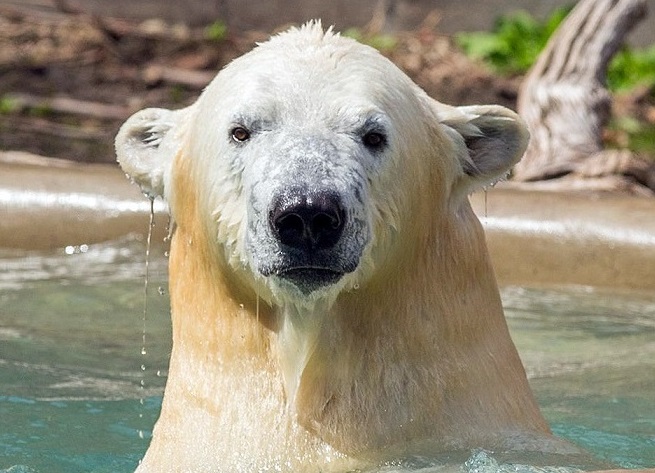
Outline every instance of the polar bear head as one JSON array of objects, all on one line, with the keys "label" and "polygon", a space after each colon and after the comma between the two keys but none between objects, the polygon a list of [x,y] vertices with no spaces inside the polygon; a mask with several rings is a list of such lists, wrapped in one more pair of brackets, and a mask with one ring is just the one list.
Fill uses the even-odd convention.
[{"label": "polar bear head", "polygon": [[336,297],[341,291],[355,289],[386,267],[387,276],[402,251],[425,244],[426,229],[433,229],[444,215],[456,213],[471,191],[501,178],[521,156],[527,143],[527,129],[514,113],[499,106],[449,107],[431,99],[393,64],[374,49],[338,35],[314,22],[278,35],[226,66],[193,105],[183,110],[146,109],[135,114],[123,125],[116,139],[118,159],[124,170],[152,197],[162,196],[169,202],[174,219],[183,226],[189,209],[181,203],[193,198],[195,217],[204,223],[204,236],[226,266],[269,302],[303,304]]}]

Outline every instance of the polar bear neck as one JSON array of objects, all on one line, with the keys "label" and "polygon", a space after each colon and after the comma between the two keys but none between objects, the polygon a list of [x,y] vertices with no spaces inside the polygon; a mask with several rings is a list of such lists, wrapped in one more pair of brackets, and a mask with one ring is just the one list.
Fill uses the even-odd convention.
[{"label": "polar bear neck", "polygon": [[[174,344],[169,381],[162,416],[179,409],[182,397],[215,416],[217,422],[248,423],[259,417],[252,425],[230,425],[230,429],[254,435],[253,439],[284,438],[287,446],[310,445],[313,452],[331,448],[351,454],[418,439],[437,438],[440,445],[448,441],[445,431],[479,444],[501,430],[548,431],[528,387],[523,369],[508,333],[496,287],[477,219],[472,226],[445,220],[439,236],[422,251],[407,255],[406,263],[394,267],[393,274],[382,275],[367,286],[341,296],[322,317],[323,323],[295,368],[292,394],[281,363],[279,344],[286,343],[275,309],[263,303],[256,314],[256,296],[243,293],[230,280],[230,274],[216,261],[200,227],[179,227],[171,245],[171,294]],[[467,204],[455,220],[475,218]],[[246,404],[259,414],[239,417]],[[249,443],[241,438],[239,449]]]},{"label": "polar bear neck", "polygon": [[[489,440],[509,431],[544,432],[549,431],[529,388],[523,367],[508,332],[497,287],[484,242],[482,227],[465,201],[455,212],[437,223],[438,231],[422,237],[424,246],[397,258],[368,285],[340,297],[325,320],[321,335],[302,375],[296,399],[300,423],[343,452],[359,452],[395,444],[406,445],[417,439],[432,439],[442,446],[486,445],[498,447]],[[344,435],[345,425],[353,427],[352,435]]]},{"label": "polar bear neck", "polygon": [[[164,451],[168,437],[189,446],[188,452],[206,452],[206,462],[238,462],[246,457],[261,469],[274,458],[287,465],[293,457],[323,461],[428,439],[442,447],[495,446],[488,441],[506,431],[548,432],[527,384],[524,370],[509,336],[481,228],[467,202],[443,212],[441,216],[423,225],[423,233],[406,240],[405,251],[376,268],[376,275],[357,290],[343,293],[320,315],[321,324],[314,326],[300,356],[282,360],[293,339],[284,336],[281,310],[262,301],[257,311],[257,295],[220,256],[223,252],[209,239],[193,194],[174,193],[171,206],[178,224],[170,249],[170,289],[173,324],[173,349],[162,411],[148,456],[171,456]],[[179,179],[176,185],[195,190],[193,183]],[[170,461],[201,462],[195,457]],[[189,180],[192,173],[179,174]],[[303,336],[301,329],[293,337]]]},{"label": "polar bear neck", "polygon": [[[299,425],[287,401],[274,347],[276,329],[271,308],[262,303],[258,318],[256,312],[256,299],[243,297],[215,266],[206,263],[207,251],[197,233],[178,227],[171,243],[170,262],[170,287],[173,328],[173,346],[166,389],[160,417],[155,427],[153,438],[142,467],[143,471],[162,471],[157,467],[151,470],[149,465],[167,465],[168,471],[276,471],[283,467],[298,472],[303,460],[319,465],[337,460],[343,457],[325,442],[312,435]],[[180,447],[173,454],[169,442],[173,442]]]}]

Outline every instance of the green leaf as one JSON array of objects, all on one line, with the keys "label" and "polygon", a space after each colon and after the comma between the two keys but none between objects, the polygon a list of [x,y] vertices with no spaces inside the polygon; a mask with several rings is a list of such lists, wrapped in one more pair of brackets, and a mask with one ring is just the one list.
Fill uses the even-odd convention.
[{"label": "green leaf", "polygon": [[217,42],[221,42],[226,38],[228,30],[226,23],[221,20],[216,20],[205,28],[204,35],[206,39],[212,41]]}]

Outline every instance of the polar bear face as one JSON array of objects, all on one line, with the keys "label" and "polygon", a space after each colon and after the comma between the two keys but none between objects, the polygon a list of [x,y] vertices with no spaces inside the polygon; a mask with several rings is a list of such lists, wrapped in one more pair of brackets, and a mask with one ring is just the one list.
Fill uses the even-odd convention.
[{"label": "polar bear face", "polygon": [[[123,168],[151,196],[163,195],[170,203],[174,219],[183,219],[174,203],[193,192],[208,241],[217,248],[234,271],[244,276],[260,292],[276,303],[334,298],[341,291],[350,289],[369,279],[400,245],[406,245],[417,226],[434,227],[439,217],[453,211],[471,189],[500,178],[521,155],[528,139],[525,128],[513,113],[500,107],[449,107],[433,101],[392,64],[373,49],[311,24],[279,35],[231,63],[213,81],[195,104],[181,111],[146,109],[128,120],[117,137],[117,154]],[[180,172],[190,173],[193,187],[178,185]],[[434,210],[426,215],[426,205]]]},{"label": "polar bear face", "polygon": [[[273,75],[270,69],[251,71],[244,76],[241,96],[245,97],[226,118],[224,127],[225,139],[220,145],[225,165],[238,171],[246,218],[236,239],[242,242],[241,260],[255,273],[270,279],[272,286],[286,292],[297,290],[306,297],[339,284],[344,275],[356,272],[371,236],[370,184],[390,160],[389,147],[392,139],[388,116],[368,97],[360,97],[357,104],[348,100],[352,95],[344,94],[343,87],[328,87],[320,92],[316,90],[316,78],[302,72],[304,68],[291,59],[285,66],[283,76]],[[337,78],[328,76],[328,82],[333,83]]]}]

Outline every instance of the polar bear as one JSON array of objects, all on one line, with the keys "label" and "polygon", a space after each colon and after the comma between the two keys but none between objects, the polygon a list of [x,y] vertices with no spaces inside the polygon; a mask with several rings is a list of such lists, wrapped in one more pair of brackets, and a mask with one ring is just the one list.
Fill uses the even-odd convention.
[{"label": "polar bear", "polygon": [[122,127],[115,141],[120,166],[151,197],[162,196],[168,202],[175,225],[169,263],[173,348],[161,414],[138,472],[336,471],[372,467],[392,458],[479,447],[541,449],[553,439],[536,403],[507,328],[481,225],[469,206],[468,193],[499,179],[520,159],[529,138],[518,115],[500,106],[451,107],[434,101],[379,52],[313,22],[277,35],[226,66],[192,105],[182,110],[146,109],[135,114]]}]

